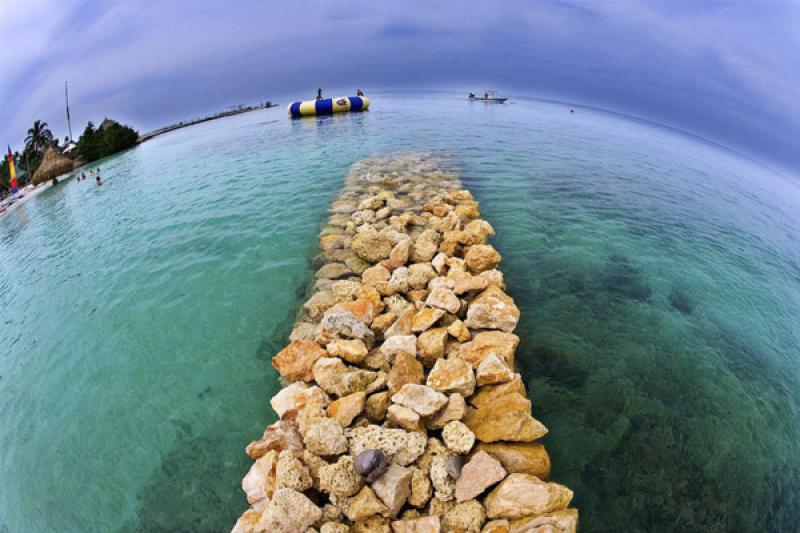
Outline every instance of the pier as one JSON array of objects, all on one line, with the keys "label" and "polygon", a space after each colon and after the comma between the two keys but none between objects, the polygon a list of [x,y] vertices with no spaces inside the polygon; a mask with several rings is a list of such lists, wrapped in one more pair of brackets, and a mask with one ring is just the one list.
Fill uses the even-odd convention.
[{"label": "pier", "polygon": [[271,361],[284,386],[270,401],[279,419],[245,448],[254,463],[241,483],[250,507],[238,520],[232,533],[468,533],[564,533],[577,531],[578,510],[570,507],[572,490],[549,479],[552,463],[540,440],[549,430],[533,416],[523,377],[516,371],[515,356],[520,340],[514,332],[521,313],[507,289],[500,268],[502,254],[489,243],[495,229],[480,217],[478,202],[463,187],[453,162],[439,154],[416,152],[368,157],[352,165],[320,235],[316,271],[305,302],[285,347]]}]

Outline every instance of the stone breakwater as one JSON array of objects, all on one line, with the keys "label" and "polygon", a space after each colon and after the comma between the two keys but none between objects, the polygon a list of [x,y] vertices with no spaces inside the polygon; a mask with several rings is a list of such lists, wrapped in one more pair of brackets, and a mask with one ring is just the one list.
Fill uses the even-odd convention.
[{"label": "stone breakwater", "polygon": [[480,215],[477,202],[462,186],[447,159],[428,152],[365,158],[352,166],[320,237],[320,253],[313,288],[285,347],[271,361],[286,386],[270,400],[279,419],[245,449],[255,461],[241,484],[251,506],[238,520],[232,533],[472,533],[573,532],[577,529],[578,511],[569,507],[573,494],[567,487],[548,481],[551,460],[539,440],[548,430],[533,417],[524,382],[515,369],[515,352],[520,339],[513,333],[521,313],[506,291],[498,252],[486,241],[495,231]]}]

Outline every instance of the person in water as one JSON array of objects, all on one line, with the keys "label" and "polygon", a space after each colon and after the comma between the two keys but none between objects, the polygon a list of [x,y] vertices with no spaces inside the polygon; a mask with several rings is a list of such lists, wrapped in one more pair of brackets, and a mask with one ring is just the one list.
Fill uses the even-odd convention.
[{"label": "person in water", "polygon": [[320,88],[318,88],[316,99],[317,100],[322,100],[323,98],[322,93],[322,89]]},{"label": "person in water", "polygon": [[357,89],[356,94],[357,96],[362,97],[364,96],[364,92],[360,89]]},{"label": "person in water", "polygon": [[468,96],[468,98],[475,98],[475,94],[472,92],[470,92]]},{"label": "person in water", "polygon": [[98,174],[96,178],[96,185],[98,186],[100,186],[104,183],[102,183],[100,175]]},{"label": "person in water", "polygon": [[485,92],[483,98],[486,100],[490,99],[489,98],[489,94],[488,92],[489,91]]}]

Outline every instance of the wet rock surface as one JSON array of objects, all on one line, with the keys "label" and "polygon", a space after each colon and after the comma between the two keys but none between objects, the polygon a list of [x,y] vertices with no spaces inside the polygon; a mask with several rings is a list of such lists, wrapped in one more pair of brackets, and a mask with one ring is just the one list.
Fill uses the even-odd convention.
[{"label": "wet rock surface", "polygon": [[241,484],[251,506],[233,527],[236,533],[289,532],[354,533],[559,531],[565,533],[577,530],[577,510],[569,508],[573,492],[548,480],[551,459],[537,440],[548,431],[533,415],[524,384],[516,370],[515,351],[521,339],[514,334],[520,311],[505,290],[498,251],[486,241],[495,233],[491,225],[480,218],[478,204],[461,184],[450,160],[429,152],[367,157],[352,166],[320,237],[317,271],[288,345],[271,360],[286,385],[270,402],[280,419],[246,448],[255,462]]}]

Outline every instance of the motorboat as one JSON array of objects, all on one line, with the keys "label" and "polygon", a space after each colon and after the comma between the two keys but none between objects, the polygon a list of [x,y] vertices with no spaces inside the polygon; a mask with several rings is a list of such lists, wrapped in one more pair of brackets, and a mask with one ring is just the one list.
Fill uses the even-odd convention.
[{"label": "motorboat", "polygon": [[483,96],[476,96],[472,93],[468,96],[468,100],[473,101],[480,101],[490,103],[504,103],[509,99],[506,97],[502,97],[495,91],[485,91]]}]

